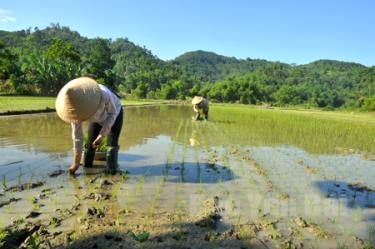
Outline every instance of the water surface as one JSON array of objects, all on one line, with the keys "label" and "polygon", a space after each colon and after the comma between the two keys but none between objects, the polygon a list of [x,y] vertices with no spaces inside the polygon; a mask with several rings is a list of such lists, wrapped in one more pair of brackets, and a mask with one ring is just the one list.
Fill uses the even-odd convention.
[{"label": "water surface", "polygon": [[[157,190],[162,194],[156,206],[160,210],[174,211],[177,206],[190,214],[194,214],[208,196],[219,196],[225,208],[224,222],[235,223],[240,215],[242,222],[258,218],[260,211],[281,219],[280,229],[286,229],[291,221],[298,215],[336,235],[336,239],[309,242],[329,247],[338,241],[355,235],[363,239],[371,239],[375,230],[375,191],[360,191],[350,188],[350,184],[357,183],[375,190],[375,161],[367,160],[366,156],[375,154],[375,129],[372,124],[333,120],[326,120],[313,117],[288,114],[267,110],[219,107],[211,107],[209,123],[192,121],[193,112],[190,106],[155,106],[151,107],[130,107],[125,109],[124,124],[119,143],[120,147],[119,162],[121,171],[128,172],[128,181],[119,187],[118,197],[111,207],[118,210],[128,207],[146,212]],[[84,196],[93,191],[90,181],[104,170],[100,163],[93,169],[79,169],[77,177],[70,177],[64,174],[55,178],[48,177],[49,173],[59,169],[66,170],[72,159],[71,127],[59,119],[55,113],[0,118],[0,175],[5,185],[10,186],[27,182],[46,181],[46,186],[52,186],[58,195],[45,201],[41,218],[48,218],[55,208],[67,206],[74,202],[76,196]],[[26,215],[35,207],[28,200],[41,193],[39,188],[17,193],[6,192],[0,201],[19,196],[19,201],[3,207],[0,216],[2,225],[10,224],[13,220]],[[257,167],[263,170],[263,174],[259,174]]]}]

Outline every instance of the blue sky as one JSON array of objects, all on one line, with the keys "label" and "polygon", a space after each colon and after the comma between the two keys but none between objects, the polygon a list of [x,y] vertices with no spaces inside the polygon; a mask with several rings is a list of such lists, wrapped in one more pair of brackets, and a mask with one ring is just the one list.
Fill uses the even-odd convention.
[{"label": "blue sky", "polygon": [[375,1],[369,0],[223,0],[110,0],[103,1],[93,0],[68,0],[64,1],[50,0],[0,0],[0,30],[13,31],[37,26],[42,29],[53,22],[70,28],[87,37],[100,37],[111,38],[126,37],[137,44],[148,48],[161,59],[171,59],[185,52],[201,49],[239,58],[257,58],[290,63],[304,64],[319,59],[331,59],[357,62],[368,66],[375,65]]}]

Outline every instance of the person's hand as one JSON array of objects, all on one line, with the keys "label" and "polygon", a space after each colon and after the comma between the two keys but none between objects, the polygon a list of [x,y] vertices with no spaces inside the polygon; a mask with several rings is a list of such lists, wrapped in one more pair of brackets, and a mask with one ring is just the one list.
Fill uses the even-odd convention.
[{"label": "person's hand", "polygon": [[73,157],[73,161],[69,169],[68,168],[68,173],[72,175],[76,174],[75,173],[78,169],[80,165],[81,157],[82,154],[81,153],[77,153],[75,152]]},{"label": "person's hand", "polygon": [[103,138],[102,135],[98,135],[96,139],[94,141],[92,145],[94,148],[98,148],[101,144]]},{"label": "person's hand", "polygon": [[198,111],[199,107],[198,105],[194,105],[193,109],[194,109],[195,112],[198,112],[199,110]]},{"label": "person's hand", "polygon": [[68,172],[70,175],[74,175],[75,173],[78,169],[80,165],[78,162],[78,164],[74,162],[73,162],[70,167],[69,166]]}]

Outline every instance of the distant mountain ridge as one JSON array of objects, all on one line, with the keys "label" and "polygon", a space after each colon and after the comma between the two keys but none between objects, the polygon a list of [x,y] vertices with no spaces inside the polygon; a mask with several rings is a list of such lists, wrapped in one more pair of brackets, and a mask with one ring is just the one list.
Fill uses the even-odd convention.
[{"label": "distant mountain ridge", "polygon": [[24,94],[42,94],[53,95],[67,79],[81,75],[85,72],[98,74],[98,80],[115,88],[124,95],[131,95],[141,98],[181,98],[198,94],[216,101],[250,103],[255,104],[265,102],[278,105],[299,104],[321,107],[362,107],[373,103],[372,99],[375,93],[375,67],[368,67],[358,63],[330,60],[319,60],[306,64],[298,65],[260,59],[239,59],[201,50],[187,52],[171,60],[165,61],[160,59],[149,50],[134,43],[125,38],[120,38],[115,40],[98,38],[90,39],[82,36],[77,32],[58,24],[53,24],[45,29],[28,29],[14,32],[0,31],[0,66],[0,92],[6,92]]}]

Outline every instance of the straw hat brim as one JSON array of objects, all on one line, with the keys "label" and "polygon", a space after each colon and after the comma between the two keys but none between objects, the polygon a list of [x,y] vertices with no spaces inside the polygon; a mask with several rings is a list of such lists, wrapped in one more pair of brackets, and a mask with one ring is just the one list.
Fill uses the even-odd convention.
[{"label": "straw hat brim", "polygon": [[73,122],[80,122],[88,120],[92,115],[94,115],[99,106],[101,99],[101,91],[98,83],[94,80],[88,77],[82,77],[70,81],[61,89],[57,97],[56,102],[56,110],[59,117],[66,122],[70,123]]},{"label": "straw hat brim", "polygon": [[203,97],[199,96],[195,96],[192,100],[192,104],[195,105],[201,103],[203,99]]}]

